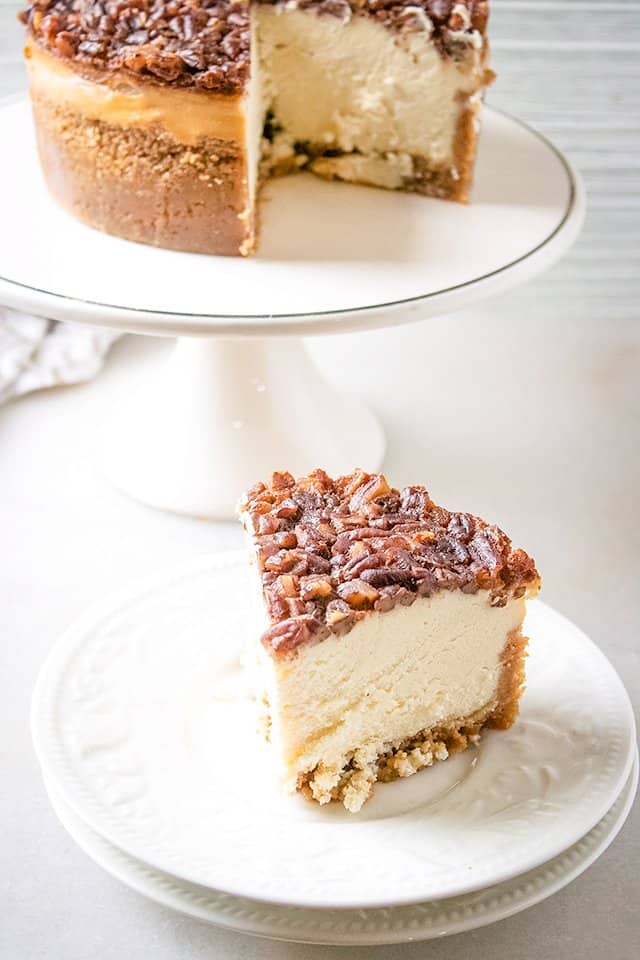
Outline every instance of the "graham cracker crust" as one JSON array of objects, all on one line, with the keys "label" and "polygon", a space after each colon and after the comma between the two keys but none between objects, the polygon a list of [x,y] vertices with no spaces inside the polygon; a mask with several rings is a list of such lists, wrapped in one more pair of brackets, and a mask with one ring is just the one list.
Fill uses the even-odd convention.
[{"label": "graham cracker crust", "polygon": [[85,117],[69,109],[32,95],[39,155],[48,189],[58,202],[82,222],[97,229],[126,239],[171,249],[222,255],[247,254],[253,245],[253,226],[247,213],[248,200],[246,184],[245,159],[240,149],[229,141],[205,137],[195,145],[181,144],[162,128],[125,128]]},{"label": "graham cracker crust", "polygon": [[413,736],[385,745],[385,749],[376,756],[363,761],[354,755],[339,773],[337,783],[335,770],[330,770],[319,764],[312,770],[299,775],[296,788],[306,799],[323,804],[338,800],[352,813],[358,812],[366,801],[373,795],[375,782],[387,782],[406,777],[465,750],[468,746],[479,742],[481,733],[485,728],[508,729],[517,718],[520,699],[524,690],[527,639],[519,628],[508,635],[501,657],[501,669],[495,698],[479,710],[465,717],[452,719],[433,727],[416,732]]}]

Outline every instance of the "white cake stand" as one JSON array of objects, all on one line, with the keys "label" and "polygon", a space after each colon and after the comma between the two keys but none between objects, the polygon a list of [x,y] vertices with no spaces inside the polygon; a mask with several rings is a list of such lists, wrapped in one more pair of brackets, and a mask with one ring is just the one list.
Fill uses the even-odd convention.
[{"label": "white cake stand", "polygon": [[0,152],[0,302],[12,308],[58,319],[71,319],[143,334],[164,334],[180,337],[170,360],[114,413],[108,430],[106,468],[117,487],[153,506],[210,518],[231,517],[239,490],[280,467],[300,474],[321,465],[332,473],[346,472],[358,464],[371,470],[381,465],[385,440],[378,423],[357,398],[332,391],[309,360],[300,337],[375,328],[443,315],[524,282],[557,261],[578,235],[585,214],[582,182],[565,158],[539,134],[505,114],[485,108],[473,200],[468,206],[298,176],[270,183],[264,192],[260,252],[249,260],[172,252],[120,240],[79,224],[49,199],[38,167],[29,106],[25,99],[0,107],[0,143],[12,146]]}]

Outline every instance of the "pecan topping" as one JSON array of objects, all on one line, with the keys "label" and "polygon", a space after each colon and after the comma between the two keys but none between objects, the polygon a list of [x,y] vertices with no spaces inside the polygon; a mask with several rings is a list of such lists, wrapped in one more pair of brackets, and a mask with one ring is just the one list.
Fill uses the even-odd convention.
[{"label": "pecan topping", "polygon": [[379,597],[379,592],[363,580],[358,579],[354,579],[338,585],[337,591],[340,597],[344,600],[352,607],[359,609],[369,608],[373,606],[375,602]]},{"label": "pecan topping", "polygon": [[[188,86],[225,93],[237,93],[247,84],[250,68],[250,0],[32,0],[19,15],[34,38],[56,55],[88,67],[121,70],[152,82]],[[442,54],[457,57],[464,54],[464,37],[484,33],[488,14],[488,0],[410,0],[306,0],[297,0],[297,7],[346,21],[356,16],[372,18],[399,34],[421,32],[434,42]],[[254,0],[286,8],[291,0]]]},{"label": "pecan topping", "polygon": [[339,623],[343,623],[344,621],[353,619],[352,612],[348,604],[343,600],[335,600],[327,605],[326,614],[326,621],[328,625],[332,627]]},{"label": "pecan topping", "polygon": [[306,601],[329,597],[333,592],[333,588],[331,582],[328,578],[320,576],[310,576],[303,579],[301,583],[301,596]]},{"label": "pecan topping", "polygon": [[289,618],[273,625],[264,635],[263,642],[275,652],[284,654],[292,652],[313,637],[317,637],[320,626],[311,616],[298,616],[300,617]]},{"label": "pecan topping", "polygon": [[522,551],[512,549],[511,541],[501,530],[468,513],[453,513],[433,503],[424,487],[391,488],[382,475],[372,475],[360,470],[334,481],[320,470],[298,480],[286,473],[276,473],[270,485],[257,484],[246,494],[242,510],[247,529],[252,531],[267,609],[273,625],[262,638],[265,646],[273,652],[291,654],[302,644],[331,633],[344,634],[359,620],[374,611],[382,613],[439,591],[458,589],[468,594],[486,589],[491,605],[502,606],[511,598],[535,591],[539,578],[533,560]]},{"label": "pecan topping", "polygon": [[36,40],[55,54],[91,67],[120,70],[151,81],[232,93],[242,89],[249,76],[250,28],[249,0],[32,0],[20,17]]},{"label": "pecan topping", "polygon": [[282,575],[278,577],[276,582],[282,595],[285,597],[295,597],[298,592],[298,581],[296,577],[289,575]]}]

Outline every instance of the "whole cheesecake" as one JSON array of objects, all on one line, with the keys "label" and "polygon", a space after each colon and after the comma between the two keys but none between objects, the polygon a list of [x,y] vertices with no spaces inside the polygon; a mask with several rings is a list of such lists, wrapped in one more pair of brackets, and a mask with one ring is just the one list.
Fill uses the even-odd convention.
[{"label": "whole cheesecake", "polygon": [[175,249],[225,255],[248,255],[256,245],[256,200],[260,184],[270,176],[306,169],[322,176],[466,202],[473,172],[481,92],[493,75],[487,68],[487,0],[239,0],[35,0],[22,15],[28,33],[25,51],[41,163],[51,194],[78,218],[99,229],[130,239]]},{"label": "whole cheesecake", "polygon": [[241,503],[241,515],[250,537],[262,597],[263,631],[256,645],[269,736],[286,785],[320,804],[339,799],[349,811],[356,812],[371,795],[375,782],[406,777],[468,747],[488,727],[506,729],[515,721],[524,684],[525,637],[522,632],[526,600],[536,594],[541,583],[533,560],[498,528],[471,514],[452,512],[434,503],[423,486],[393,489],[382,475],[360,471],[334,480],[321,470],[297,480],[288,473],[275,473],[270,483],[253,486]]}]

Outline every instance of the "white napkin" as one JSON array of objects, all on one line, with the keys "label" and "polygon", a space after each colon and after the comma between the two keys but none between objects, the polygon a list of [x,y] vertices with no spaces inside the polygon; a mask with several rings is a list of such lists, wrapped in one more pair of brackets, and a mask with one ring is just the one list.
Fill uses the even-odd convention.
[{"label": "white napkin", "polygon": [[35,390],[90,380],[100,371],[111,346],[121,334],[107,329],[74,322],[57,322],[13,312],[0,307],[0,403]]}]

